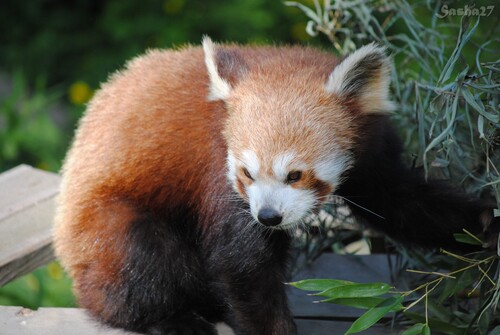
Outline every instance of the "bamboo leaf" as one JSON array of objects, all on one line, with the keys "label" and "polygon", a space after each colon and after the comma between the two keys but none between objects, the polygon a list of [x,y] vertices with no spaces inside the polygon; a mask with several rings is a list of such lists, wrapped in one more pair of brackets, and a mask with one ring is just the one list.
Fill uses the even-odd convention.
[{"label": "bamboo leaf", "polygon": [[484,117],[481,115],[479,115],[478,118],[478,130],[481,139],[485,139],[484,128]]},{"label": "bamboo leaf", "polygon": [[480,241],[477,239],[475,239],[470,236],[466,234],[460,233],[456,233],[454,234],[453,235],[455,240],[462,243],[473,245],[482,245],[481,241]]},{"label": "bamboo leaf", "polygon": [[477,20],[475,25],[467,32],[469,25],[469,17],[463,15],[462,20],[460,27],[460,30],[456,45],[454,50],[451,56],[448,61],[444,67],[440,77],[438,80],[438,83],[442,83],[447,81],[450,77],[455,66],[456,65],[461,53],[461,51],[476,29],[479,23],[479,19]]},{"label": "bamboo leaf", "polygon": [[418,323],[405,330],[401,335],[417,335],[422,333],[423,328],[425,325],[421,323]]},{"label": "bamboo leaf", "polygon": [[[357,308],[364,309],[370,309],[375,307],[388,298],[372,297],[361,297],[359,298],[341,298],[330,301],[330,303]],[[395,306],[391,311],[394,312],[402,310],[405,307],[401,304]]]},{"label": "bamboo leaf", "polygon": [[284,3],[286,6],[295,7],[299,8],[304,14],[318,24],[321,24],[321,19],[313,10],[306,6],[300,3],[293,1],[285,1]]},{"label": "bamboo leaf", "polygon": [[403,297],[402,296],[398,297],[393,297],[385,299],[384,301],[375,307],[369,310],[362,315],[356,320],[352,324],[345,334],[351,334],[360,332],[369,328],[377,322],[388,313],[392,311],[395,306],[399,305],[403,301]]},{"label": "bamboo leaf", "polygon": [[329,279],[308,279],[289,283],[287,284],[299,289],[307,291],[324,291],[334,287],[355,284],[354,282],[347,281],[343,280]]},{"label": "bamboo leaf", "polygon": [[[464,329],[447,322],[433,318],[428,318],[428,324],[433,330],[442,332],[446,334],[453,335],[464,335]],[[416,322],[425,323],[426,319],[424,315],[419,314],[410,312],[405,312],[404,315]]]},{"label": "bamboo leaf", "polygon": [[436,137],[430,143],[425,150],[425,153],[429,152],[429,151],[437,145],[442,143],[443,142],[445,137],[450,133],[454,125],[455,120],[458,107],[458,99],[460,90],[458,87],[455,98],[452,105],[452,110],[450,120],[446,128]]},{"label": "bamboo leaf", "polygon": [[478,103],[470,91],[466,89],[465,89],[461,91],[462,95],[469,105],[486,118],[491,121],[495,123],[496,123],[500,122],[500,115],[487,112],[482,104]]},{"label": "bamboo leaf", "polygon": [[489,334],[492,335],[496,335],[500,334],[500,324],[498,327],[497,325],[494,329],[493,328]]},{"label": "bamboo leaf", "polygon": [[343,298],[351,298],[368,297],[372,297],[382,295],[388,292],[391,288],[391,286],[385,283],[371,283],[367,284],[353,284],[334,287],[328,289],[319,293],[313,294],[316,296],[321,296],[329,298],[321,301],[322,302],[330,302],[336,299]]}]

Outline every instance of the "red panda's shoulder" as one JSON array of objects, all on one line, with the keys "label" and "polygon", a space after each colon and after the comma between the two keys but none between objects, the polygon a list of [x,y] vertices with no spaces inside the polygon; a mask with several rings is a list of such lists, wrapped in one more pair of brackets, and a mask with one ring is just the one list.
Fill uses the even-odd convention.
[{"label": "red panda's shoulder", "polygon": [[[71,149],[67,156],[63,172],[64,178],[72,182],[71,189],[79,189],[80,199],[87,193],[89,198],[114,196],[110,193],[123,194],[138,198],[156,193],[161,184],[163,191],[176,190],[181,194],[189,195],[191,190],[182,190],[182,188],[197,188],[196,176],[200,165],[206,165],[215,158],[209,147],[215,130],[224,121],[214,122],[214,117],[222,115],[223,103],[207,101],[208,80],[201,48],[188,47],[177,51],[152,50],[132,60],[121,70],[112,75],[109,79],[97,92],[89,104],[80,124]],[[181,183],[189,179],[192,183]]]}]

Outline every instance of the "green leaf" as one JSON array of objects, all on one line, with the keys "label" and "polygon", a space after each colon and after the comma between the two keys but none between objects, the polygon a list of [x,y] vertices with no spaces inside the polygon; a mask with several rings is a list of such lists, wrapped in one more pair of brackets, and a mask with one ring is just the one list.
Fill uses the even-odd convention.
[{"label": "green leaf", "polygon": [[462,95],[469,105],[473,108],[483,116],[489,120],[495,123],[496,123],[500,122],[500,116],[497,114],[493,114],[486,111],[480,100],[475,98],[469,90],[465,89],[461,91]]},{"label": "green leaf", "polygon": [[[434,318],[429,318],[428,323],[429,327],[438,332],[442,332],[446,334],[453,335],[464,335],[464,327],[459,327],[447,322],[442,320],[438,320]],[[416,322],[425,323],[426,321],[425,316],[417,313],[409,312],[404,312],[405,316]]]},{"label": "green leaf", "polygon": [[484,128],[484,117],[481,115],[478,116],[477,128],[481,139],[485,139]]},{"label": "green leaf", "polygon": [[321,20],[317,13],[308,7],[300,3],[293,1],[287,1],[283,3],[287,6],[299,8],[305,15],[311,19],[317,24],[321,24]]},{"label": "green leaf", "polygon": [[453,128],[455,124],[455,120],[457,112],[459,99],[460,89],[459,87],[456,92],[456,95],[454,99],[452,104],[451,111],[450,119],[447,126],[440,134],[435,137],[427,147],[425,150],[425,154],[431,150],[433,148],[439,144],[442,144],[446,136],[450,133]]},{"label": "green leaf", "polygon": [[352,324],[345,334],[351,334],[360,332],[369,328],[377,322],[384,316],[388,313],[392,311],[395,306],[399,305],[403,301],[403,297],[401,296],[399,297],[393,297],[385,299],[384,301],[375,307],[369,310],[362,315],[356,320]]},{"label": "green leaf", "polygon": [[287,284],[299,289],[307,291],[324,291],[334,287],[349,285],[356,283],[348,281],[343,280],[329,279],[307,279],[299,281],[289,283]]},{"label": "green leaf", "polygon": [[421,334],[424,326],[426,326],[425,325],[421,323],[418,323],[405,330],[401,335],[414,335]]},{"label": "green leaf", "polygon": [[[386,298],[374,297],[361,297],[357,298],[338,298],[327,302],[340,305],[358,308],[363,309],[369,309],[375,307],[381,303],[386,300]],[[401,304],[394,307],[393,311],[400,311],[403,307]]]},{"label": "green leaf", "polygon": [[452,54],[445,65],[439,78],[437,83],[442,83],[447,81],[450,77],[455,66],[458,62],[462,50],[464,46],[471,37],[478,25],[480,20],[476,20],[476,24],[469,30],[469,17],[463,16],[461,21],[460,30],[456,45],[454,50]]},{"label": "green leaf", "polygon": [[495,328],[490,331],[489,335],[500,335],[500,326],[496,326]]},{"label": "green leaf", "polygon": [[487,333],[488,328],[491,322],[491,316],[490,312],[487,308],[483,310],[483,311],[479,316],[477,323],[478,328],[481,335],[486,335]]},{"label": "green leaf", "polygon": [[329,302],[335,299],[342,298],[372,297],[381,295],[387,293],[391,288],[390,284],[382,283],[371,283],[367,284],[353,284],[334,287],[328,289],[319,293],[313,295],[322,296],[330,299],[322,300],[322,302]]},{"label": "green leaf", "polygon": [[467,287],[474,283],[477,279],[477,274],[475,269],[470,269],[456,275],[456,279],[450,278],[446,280],[446,284],[437,301],[441,303],[446,299],[454,295],[458,292],[462,291]]},{"label": "green leaf", "polygon": [[430,328],[426,323],[422,329],[422,335],[429,335],[431,334],[430,329]]},{"label": "green leaf", "polygon": [[443,320],[451,320],[455,317],[452,310],[448,307],[444,307],[443,304],[435,302],[434,299],[429,299],[427,303],[428,312],[434,319]]},{"label": "green leaf", "polygon": [[471,236],[467,234],[458,233],[454,233],[456,234],[453,234],[456,241],[467,244],[476,245],[482,245],[481,241],[477,239],[476,239]]}]

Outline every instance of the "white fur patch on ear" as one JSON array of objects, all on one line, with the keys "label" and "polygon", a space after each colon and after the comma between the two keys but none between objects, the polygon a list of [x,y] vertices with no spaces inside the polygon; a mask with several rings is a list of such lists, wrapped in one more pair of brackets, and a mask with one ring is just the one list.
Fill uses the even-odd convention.
[{"label": "white fur patch on ear", "polygon": [[217,67],[216,58],[216,46],[208,36],[204,36],[202,43],[205,56],[205,62],[208,72],[210,83],[208,100],[212,101],[219,100],[225,100],[229,96],[231,89],[230,84],[224,79],[220,75]]},{"label": "white fur patch on ear", "polygon": [[395,109],[394,103],[389,100],[390,70],[390,61],[386,53],[385,48],[379,47],[374,42],[361,48],[349,55],[336,66],[329,76],[325,85],[325,90],[330,93],[337,95],[341,97],[351,98],[360,105],[363,112],[368,113],[389,112]]}]

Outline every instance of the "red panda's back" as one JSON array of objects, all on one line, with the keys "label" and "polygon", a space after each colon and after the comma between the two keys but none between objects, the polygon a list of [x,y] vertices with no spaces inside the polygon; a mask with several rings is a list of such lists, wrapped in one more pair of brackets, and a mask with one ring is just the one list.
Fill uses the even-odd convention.
[{"label": "red panda's back", "polygon": [[160,189],[174,192],[177,196],[194,191],[190,187],[196,188],[196,175],[195,170],[205,165],[211,155],[206,148],[209,138],[211,120],[219,104],[207,101],[207,76],[204,67],[202,51],[198,48],[189,48],[179,51],[152,51],[128,64],[127,69],[113,75],[92,100],[81,122],[72,148],[67,158],[63,170],[64,178],[72,184],[64,183],[62,192],[78,189],[79,197],[92,196],[93,198],[110,196],[109,192],[122,196],[133,198],[149,197]]},{"label": "red panda's back", "polygon": [[104,285],[112,284],[118,277],[125,257],[131,223],[146,212],[167,211],[173,207],[198,202],[200,198],[202,174],[198,172],[211,160],[223,161],[225,157],[214,157],[209,148],[214,132],[213,127],[219,127],[216,115],[220,115],[222,104],[207,101],[208,81],[201,48],[186,48],[179,51],[152,51],[130,62],[124,70],[115,74],[104,84],[91,101],[77,131],[74,141],[64,163],[62,171],[63,176],[54,227],[54,243],[56,254],[74,279],[74,286],[81,305],[92,309],[95,314],[104,313],[103,297],[92,288],[92,282],[100,282]]}]

